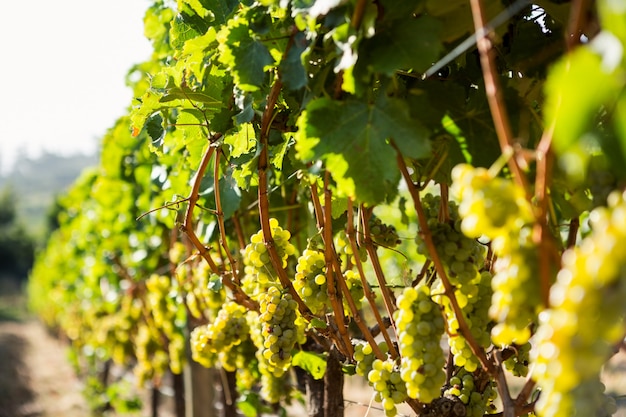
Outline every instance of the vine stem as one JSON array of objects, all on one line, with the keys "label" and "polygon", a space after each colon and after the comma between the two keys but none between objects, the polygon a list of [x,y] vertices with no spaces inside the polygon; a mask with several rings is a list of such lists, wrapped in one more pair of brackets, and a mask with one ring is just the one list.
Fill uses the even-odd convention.
[{"label": "vine stem", "polygon": [[188,204],[184,222],[182,227],[189,240],[209,266],[212,271],[221,276],[223,284],[232,292],[236,301],[251,310],[258,311],[259,307],[258,303],[253,300],[236,285],[229,276],[221,272],[213,260],[209,250],[200,240],[193,229],[193,212],[198,200],[201,181],[208,166],[210,160],[216,148],[211,144],[221,136],[218,132],[211,139],[208,147],[204,154],[194,179],[191,192],[187,200]]},{"label": "vine stem", "polygon": [[[324,210],[320,201],[316,184],[312,183],[310,187],[311,196],[314,208],[314,212],[316,219],[316,226],[318,231],[323,231],[325,222],[324,217]],[[348,346],[342,346],[346,344],[346,339],[341,331],[345,332],[345,326],[342,320],[341,326],[343,326],[343,331],[339,326],[341,325],[334,323],[340,336],[338,339],[335,333],[331,332],[327,335],[332,338],[336,345],[341,348],[340,350],[347,356],[348,350]],[[325,232],[321,235],[325,245],[325,254],[324,252],[326,270],[327,286],[330,286],[328,278],[329,274],[332,274],[332,269],[326,258],[327,258],[326,249],[328,246],[328,241]],[[334,312],[336,303],[331,300],[330,289],[328,294]],[[351,342],[348,341],[351,350]],[[343,317],[343,312],[341,312],[341,317]],[[348,356],[352,358],[352,354]]]},{"label": "vine stem", "polygon": [[282,82],[278,77],[272,86],[268,95],[265,109],[263,113],[261,124],[260,141],[261,150],[258,162],[258,201],[259,215],[264,242],[266,247],[273,267],[277,274],[282,287],[286,289],[292,297],[298,304],[299,310],[304,317],[310,320],[313,315],[294,288],[282,264],[282,260],[277,252],[272,235],[270,225],[267,172],[268,166],[268,138],[275,107],[279,95],[282,88]]},{"label": "vine stem", "polygon": [[425,243],[436,271],[444,286],[445,293],[449,300],[458,322],[460,332],[466,340],[472,351],[479,360],[484,370],[494,376],[498,373],[497,368],[487,357],[484,351],[476,341],[469,328],[454,293],[454,289],[451,284],[448,278],[443,264],[436,250],[421,201],[418,190],[412,181],[403,158],[396,146],[398,165],[411,195],[418,218],[421,236]]},{"label": "vine stem", "polygon": [[372,214],[373,208],[367,208],[361,204],[360,213],[361,225],[363,229],[363,240],[362,242],[368,254],[378,282],[383,299],[383,301],[392,325],[395,330],[395,323],[393,319],[393,314],[395,310],[395,301],[393,295],[389,289],[375,248],[372,241],[369,225],[369,220]]},{"label": "vine stem", "polygon": [[327,290],[330,302],[336,319],[335,320],[348,357],[352,357],[354,353],[352,345],[345,324],[345,317],[342,303],[341,290],[338,294],[335,279],[336,277],[338,282],[342,276],[341,271],[335,271],[333,260],[336,260],[336,254],[333,246],[332,233],[332,222],[331,218],[332,208],[331,202],[332,196],[328,187],[329,177],[329,173],[327,170],[324,177],[324,194],[323,219],[323,236],[325,247],[324,254],[326,266],[326,270]]},{"label": "vine stem", "polygon": [[554,123],[549,128],[545,130],[541,140],[536,149],[536,176],[535,189],[536,211],[535,215],[537,220],[533,232],[533,239],[539,250],[539,264],[540,296],[545,308],[549,308],[549,295],[551,284],[551,271],[554,266],[560,264],[560,259],[553,236],[548,225],[548,206],[549,202],[548,189],[551,179],[552,168],[554,157],[551,146],[554,128]]},{"label": "vine stem", "polygon": [[[520,166],[519,161],[523,160],[523,156],[519,154],[519,150],[515,145],[515,141],[511,129],[509,120],[506,111],[506,107],[502,95],[496,66],[490,36],[485,36],[477,40],[477,47],[480,54],[480,59],[487,98],[501,150],[503,154],[513,154],[513,158],[508,158],[507,163],[516,182],[525,190],[527,198],[530,202],[531,196],[527,179]],[[471,9],[475,28],[477,32],[483,31],[487,25],[481,0],[470,0]]]},{"label": "vine stem", "polygon": [[[385,341],[393,358],[397,357],[398,353],[395,348],[392,342],[384,322],[376,305],[375,297],[367,280],[361,261],[358,247],[356,241],[356,232],[354,227],[354,223],[353,214],[354,216],[353,200],[348,197],[347,216],[347,231],[346,231],[355,261],[355,265],[359,274],[364,291],[364,295],[368,301],[369,305]],[[368,340],[377,358],[381,360],[385,360],[385,356],[374,340],[369,329],[367,333],[364,332],[365,337],[372,336],[372,341]]]}]

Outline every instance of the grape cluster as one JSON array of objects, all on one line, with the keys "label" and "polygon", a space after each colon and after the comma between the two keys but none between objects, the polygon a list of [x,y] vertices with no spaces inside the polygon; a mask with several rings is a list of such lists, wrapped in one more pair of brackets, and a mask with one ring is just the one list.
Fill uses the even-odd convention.
[{"label": "grape cluster", "polygon": [[[358,272],[351,270],[347,270],[344,274],[344,280],[345,282],[351,297],[355,303],[358,309],[360,308],[362,300],[364,297],[364,289]],[[352,313],[347,302],[345,296],[343,299],[344,313],[346,316],[350,316]]]},{"label": "grape cluster", "polygon": [[[487,271],[483,271],[469,284],[477,291],[469,297],[459,290],[455,290],[455,296],[463,314],[464,319],[469,328],[471,333],[478,345],[487,349],[491,343],[489,330],[491,324],[488,314],[492,292],[491,287],[491,274]],[[442,282],[437,281],[431,290],[439,295],[434,296],[433,300],[443,307],[447,323],[448,341],[455,365],[465,368],[467,372],[472,372],[479,368],[480,363],[465,338],[461,333],[459,323],[448,297],[444,293]]]},{"label": "grape cluster", "polygon": [[370,235],[374,243],[388,248],[393,248],[402,242],[401,241],[396,230],[394,226],[384,224],[379,218],[374,215],[371,215],[369,221],[369,227]]},{"label": "grape cluster", "polygon": [[[169,367],[173,373],[180,374],[184,363],[185,351],[185,347],[183,331],[185,324],[183,319],[185,312],[181,305],[177,300],[180,295],[180,289],[172,279],[166,276],[154,274],[147,279],[145,283],[147,291],[145,300],[146,306],[149,310],[153,320],[150,327],[155,329],[152,332],[152,340],[161,346],[161,349],[169,352]],[[161,375],[157,371],[154,376]]]},{"label": "grape cluster", "polygon": [[505,367],[512,375],[517,376],[524,377],[528,374],[529,366],[529,354],[532,346],[531,346],[530,342],[525,343],[525,344],[517,346],[512,346],[507,349],[513,349],[513,355],[506,359],[503,363]]},{"label": "grape cluster", "polygon": [[[254,280],[261,284],[271,283],[276,281],[276,277],[273,271],[269,253],[264,241],[263,231],[261,230],[250,237],[250,242],[246,247],[244,251],[244,264],[248,267],[246,272],[252,275]],[[291,235],[289,231],[282,228],[276,219],[272,218],[269,220],[271,233],[275,248],[279,257],[282,261],[282,267],[287,267],[287,258],[291,255],[295,254],[296,250],[294,246],[289,242]]]},{"label": "grape cluster", "polygon": [[397,299],[397,309],[394,315],[401,358],[400,371],[401,379],[405,382],[408,396],[423,403],[429,403],[439,397],[441,387],[445,381],[445,374],[443,370],[445,359],[440,343],[444,330],[444,321],[439,306],[430,298],[430,291],[427,286],[423,285],[416,288],[407,287]]},{"label": "grape cluster", "polygon": [[452,194],[457,196],[460,202],[459,210],[462,220],[461,227],[466,236],[477,238],[483,235],[491,237],[501,235],[503,231],[518,231],[526,224],[533,221],[532,207],[525,197],[524,191],[509,180],[492,176],[485,168],[475,168],[467,164],[461,164],[454,167],[451,174],[453,183],[450,190]]},{"label": "grape cluster", "polygon": [[195,266],[188,268],[184,265],[178,268],[176,276],[179,284],[183,288],[185,304],[191,315],[196,318],[206,318],[216,315],[225,300],[225,292],[222,286],[212,284],[220,282],[220,277],[210,271],[209,265],[206,262],[202,261]]},{"label": "grape cluster", "polygon": [[297,314],[297,302],[293,300],[290,294],[282,294],[280,290],[275,286],[271,286],[261,301],[260,308],[261,313],[259,319],[263,325],[262,329],[263,341],[263,356],[268,362],[270,369],[277,376],[281,376],[291,363],[291,351],[295,345],[299,338],[298,334],[300,330],[296,324]]},{"label": "grape cluster", "polygon": [[[604,407],[604,397],[598,384],[598,376],[602,366],[612,353],[614,346],[623,340],[624,332],[623,318],[626,314],[626,261],[626,195],[615,192],[609,196],[607,207],[598,208],[590,213],[590,223],[592,231],[576,248],[566,251],[562,257],[562,267],[550,292],[550,308],[540,314],[539,326],[533,341],[535,348],[531,353],[531,361],[534,365],[533,374],[542,390],[542,394],[537,404],[537,412],[545,417],[557,417],[573,415],[584,407],[593,407],[585,415],[596,415],[593,411]],[[580,396],[583,391],[587,393],[585,397]]]},{"label": "grape cluster", "polygon": [[[354,353],[353,357],[356,362],[356,374],[363,376],[367,376],[369,372],[373,369],[372,366],[373,363],[376,358],[371,345],[367,342],[360,343],[356,343],[354,347]],[[388,351],[388,347],[386,342],[379,342],[378,346],[381,351],[386,354]]]},{"label": "grape cluster", "polygon": [[536,318],[538,311],[542,308],[541,304],[538,274],[538,250],[531,240],[529,225],[534,222],[531,204],[526,200],[524,191],[510,180],[494,177],[485,168],[475,168],[466,164],[456,165],[452,172],[453,183],[450,191],[460,200],[459,213],[462,219],[461,229],[467,236],[476,238],[483,235],[491,239],[492,249],[498,257],[494,267],[495,274],[492,281],[493,292],[492,305],[489,311],[490,317],[497,322],[492,331],[492,340],[496,345],[525,344],[530,336],[530,326]]},{"label": "grape cluster", "polygon": [[383,408],[387,416],[397,416],[396,404],[404,402],[407,398],[407,389],[401,377],[396,363],[390,359],[383,361],[379,359],[375,359],[372,364],[372,369],[367,376],[369,384],[373,387],[376,392],[375,400],[382,403]]},{"label": "grape cluster", "polygon": [[[342,262],[342,265],[346,265],[348,266],[356,264],[356,258],[354,255],[353,250],[348,237],[345,232],[340,232],[335,235],[334,241],[337,252]],[[363,262],[367,261],[367,252],[364,247],[360,246],[358,249],[359,260],[363,263]]]},{"label": "grape cluster", "polygon": [[295,289],[309,308],[315,314],[323,314],[329,304],[328,290],[325,272],[325,263],[324,254],[315,250],[305,249],[303,253],[298,259],[295,278],[293,285]]},{"label": "grape cluster", "polygon": [[163,374],[168,368],[170,361],[168,353],[163,347],[161,341],[161,336],[158,331],[154,326],[150,326],[144,323],[140,323],[134,340],[137,362],[134,371],[139,386],[144,385],[146,381]]},{"label": "grape cluster", "polygon": [[462,368],[449,381],[450,386],[444,393],[445,396],[452,396],[459,399],[465,406],[465,415],[469,417],[481,417],[486,414],[490,414],[496,411],[496,407],[493,402],[496,399],[497,395],[493,382],[488,382],[485,387],[478,387],[475,382],[474,375],[466,370]]},{"label": "grape cluster", "polygon": [[255,347],[255,354],[257,362],[258,373],[260,374],[260,380],[261,388],[260,393],[262,398],[270,404],[276,404],[285,398],[288,398],[291,390],[290,377],[289,373],[283,368],[277,368],[271,364],[269,359],[264,354],[265,350],[264,346],[265,340],[264,330],[266,326],[260,319],[260,315],[256,312],[250,310],[247,314],[247,319],[250,329],[250,339],[253,343]]},{"label": "grape cluster", "polygon": [[[466,286],[475,279],[484,263],[485,257],[485,248],[474,239],[465,236],[462,232],[456,203],[448,201],[449,222],[439,222],[439,214],[441,207],[441,197],[427,194],[423,197],[422,202],[426,215],[428,224],[437,253],[445,267],[450,283],[458,288]],[[419,253],[430,257],[424,240],[418,235],[417,240]],[[475,290],[467,288],[461,291],[469,295]]]},{"label": "grape cluster", "polygon": [[194,360],[208,367],[213,366],[218,358],[225,369],[233,372],[236,368],[234,362],[237,356],[234,347],[248,339],[250,330],[246,318],[246,309],[234,302],[227,302],[223,306],[214,321],[204,326],[200,326],[193,330],[191,340],[192,356]]}]

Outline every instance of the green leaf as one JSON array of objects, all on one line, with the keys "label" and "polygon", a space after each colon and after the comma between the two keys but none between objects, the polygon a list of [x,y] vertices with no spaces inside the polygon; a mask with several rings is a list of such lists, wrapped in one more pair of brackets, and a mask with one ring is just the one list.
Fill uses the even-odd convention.
[{"label": "green leaf", "polygon": [[409,17],[386,27],[379,28],[373,37],[362,41],[359,46],[359,54],[355,72],[362,72],[364,68],[369,68],[373,71],[391,75],[400,69],[413,69],[422,73],[436,61],[442,49],[442,45],[439,38],[441,27],[437,19],[424,15],[417,18]]},{"label": "green leaf", "polygon": [[301,56],[307,47],[308,44],[304,33],[300,32],[294,36],[293,44],[280,64],[279,68],[282,80],[286,88],[290,90],[296,90],[306,86],[308,81],[307,74],[301,60]]},{"label": "green leaf", "polygon": [[188,160],[192,167],[198,166],[204,153],[204,149],[208,146],[207,134],[203,126],[205,123],[203,114],[199,111],[194,109],[187,109],[180,111],[176,121],[177,126],[176,129],[182,133],[182,138],[185,146],[188,152]]},{"label": "green leaf", "polygon": [[221,54],[220,61],[227,66],[228,70],[232,72],[235,82],[239,88],[245,91],[253,91],[258,89],[263,83],[266,77],[265,67],[272,64],[274,60],[266,46],[252,37],[248,28],[243,21],[238,20],[233,27],[227,27],[218,33],[219,49]]},{"label": "green leaf", "polygon": [[414,119],[410,118],[406,105],[400,100],[383,97],[374,104],[370,104],[352,99],[341,102],[323,98],[312,101],[298,120],[299,129],[296,138],[296,149],[300,158],[306,161],[321,159],[325,161],[327,169],[332,173],[340,191],[347,196],[356,197],[361,201],[370,204],[375,204],[384,200],[388,194],[395,191],[400,175],[396,162],[395,151],[387,142],[392,138],[402,153],[409,157],[417,158],[426,156],[429,151],[428,132]]},{"label": "green leaf", "polygon": [[256,135],[253,126],[249,122],[244,124],[240,125],[238,131],[235,132],[229,135],[224,139],[224,143],[230,145],[230,157],[237,158],[253,149],[257,143]]},{"label": "green leaf", "polygon": [[211,25],[218,26],[223,24],[229,19],[240,4],[239,0],[200,0],[202,4],[206,10],[210,11],[212,18]]},{"label": "green leaf", "polygon": [[[180,14],[172,21],[170,32],[170,43],[173,49],[180,49],[186,41],[196,37],[205,31],[200,32],[193,27],[189,22],[192,18],[192,16]],[[195,21],[203,21],[194,14]],[[204,30],[206,30],[205,26]]]},{"label": "green leaf", "polygon": [[163,126],[163,119],[160,113],[156,113],[151,116],[148,119],[145,126],[148,134],[151,139],[154,146],[161,147],[165,133]]},{"label": "green leaf", "polygon": [[222,278],[218,275],[216,274],[212,274],[207,285],[207,289],[214,292],[218,293],[222,290],[223,286]]},{"label": "green leaf", "polygon": [[322,379],[326,371],[327,362],[325,356],[320,354],[304,351],[299,351],[292,357],[292,365],[300,367],[311,375],[317,380]]},{"label": "green leaf", "polygon": [[590,128],[602,105],[614,102],[621,87],[618,77],[613,73],[609,73],[603,65],[603,57],[586,47],[581,47],[569,55],[553,67],[546,82],[546,99],[545,108],[546,126],[554,125],[554,144],[557,151],[563,153],[579,142],[584,133]]}]

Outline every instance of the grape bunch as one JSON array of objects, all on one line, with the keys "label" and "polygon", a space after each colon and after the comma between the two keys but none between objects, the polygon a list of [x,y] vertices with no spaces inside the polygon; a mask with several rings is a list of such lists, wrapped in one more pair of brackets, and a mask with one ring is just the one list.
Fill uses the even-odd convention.
[{"label": "grape bunch", "polygon": [[162,339],[157,329],[144,323],[140,323],[134,340],[137,362],[134,371],[139,386],[143,386],[145,382],[153,378],[157,378],[165,373],[169,366],[170,360],[167,350],[162,346]]},{"label": "grape bunch", "polygon": [[369,384],[373,387],[376,392],[375,400],[381,402],[387,416],[393,416],[397,415],[396,404],[404,402],[407,398],[407,389],[400,375],[397,364],[390,359],[383,361],[379,359],[375,359],[372,364],[372,369],[367,376]]},{"label": "grape bunch", "polygon": [[[463,314],[464,319],[468,326],[473,337],[481,347],[488,348],[491,343],[489,330],[491,325],[488,312],[492,295],[491,284],[491,273],[483,271],[470,283],[475,292],[469,296],[465,295],[460,289],[455,290],[455,296]],[[479,368],[480,362],[461,333],[459,323],[448,298],[444,293],[444,287],[440,281],[436,281],[431,292],[438,294],[432,299],[443,307],[444,314],[446,318],[450,350],[453,355],[455,365],[465,368],[467,372],[472,372]]]},{"label": "grape bunch", "polygon": [[[467,237],[461,232],[461,222],[459,218],[457,205],[453,202],[448,202],[449,221],[439,222],[439,214],[441,206],[441,197],[427,194],[423,197],[422,202],[427,218],[428,224],[437,253],[446,269],[446,273],[452,285],[462,289],[464,293],[471,294],[473,287],[465,288],[471,281],[475,279],[484,263],[485,257],[485,248],[474,239]],[[419,253],[429,257],[430,255],[423,239],[418,235],[417,240]]]},{"label": "grape bunch", "polygon": [[370,235],[374,243],[388,248],[393,248],[401,243],[397,232],[394,226],[385,224],[381,220],[381,219],[374,215],[371,215],[369,221],[369,227]]},{"label": "grape bunch", "polygon": [[[268,250],[264,242],[263,230],[261,230],[250,237],[250,242],[244,250],[244,264],[249,267],[245,272],[252,275],[254,280],[261,284],[271,283],[276,281],[276,275],[271,271],[274,271]],[[287,258],[291,255],[295,254],[296,250],[294,246],[289,242],[291,235],[289,231],[283,229],[278,223],[277,219],[271,218],[269,221],[274,246],[282,263],[283,268],[287,266]]]},{"label": "grape bunch", "polygon": [[261,389],[260,392],[262,398],[270,404],[276,404],[284,399],[289,397],[291,391],[290,376],[285,368],[278,368],[271,364],[269,359],[265,354],[264,344],[266,339],[265,334],[266,324],[261,321],[259,313],[249,310],[246,317],[248,322],[250,330],[250,340],[254,343],[255,349],[256,363],[260,380]]},{"label": "grape bunch", "polygon": [[[361,279],[358,272],[351,270],[347,270],[344,274],[344,280],[345,282],[351,297],[355,303],[357,308],[360,308],[362,300],[364,297],[364,290]],[[347,302],[345,296],[343,299],[344,313],[346,316],[350,316],[352,313]]]},{"label": "grape bunch", "polygon": [[[353,250],[348,237],[345,232],[340,232],[335,235],[334,241],[337,252],[341,259],[343,265],[349,266],[356,265],[356,258],[354,255]],[[367,260],[367,252],[365,248],[359,245],[358,250],[358,254],[360,262],[363,263]]]},{"label": "grape bunch", "polygon": [[444,330],[444,321],[438,305],[431,299],[429,287],[423,285],[416,288],[407,287],[397,299],[397,305],[398,309],[394,314],[401,357],[400,372],[401,379],[405,382],[408,396],[423,403],[429,403],[439,397],[441,387],[445,381],[445,374],[443,370],[445,359],[440,343]]},{"label": "grape bunch", "polygon": [[498,257],[494,267],[495,274],[492,281],[493,292],[492,305],[489,311],[490,317],[497,322],[492,331],[492,340],[496,345],[525,344],[530,338],[530,328],[542,306],[540,296],[538,273],[538,251],[530,236],[532,223],[534,222],[532,208],[525,196],[524,190],[510,180],[494,177],[485,168],[475,168],[466,164],[456,165],[452,172],[453,183],[450,191],[460,199],[459,212],[462,219],[461,228],[467,236],[476,238],[483,235],[491,239],[491,247]]},{"label": "grape bunch", "polygon": [[[147,291],[145,300],[146,306],[149,310],[153,320],[150,327],[154,327],[158,336],[153,333],[153,339],[161,345],[161,349],[166,350],[169,354],[169,367],[173,373],[180,374],[184,363],[185,351],[185,338],[183,334],[185,310],[177,300],[180,295],[180,288],[175,281],[168,277],[163,275],[153,274],[147,279],[145,283]],[[160,375],[157,371],[156,376]]]},{"label": "grape bunch", "polygon": [[511,356],[504,360],[503,364],[505,367],[512,375],[517,376],[525,377],[528,373],[529,367],[529,355],[532,345],[528,342],[522,345],[517,345],[508,347],[508,349],[513,350],[513,354]]},{"label": "grape bunch", "polygon": [[185,304],[193,317],[198,318],[206,318],[216,315],[225,300],[225,290],[219,285],[213,285],[220,282],[220,277],[210,271],[209,265],[206,262],[202,261],[197,264],[187,269],[184,265],[178,268],[176,276],[179,284],[183,288]]},{"label": "grape bunch", "polygon": [[246,318],[246,309],[242,306],[234,302],[227,302],[222,307],[214,321],[204,326],[200,326],[192,331],[192,340],[191,347],[193,359],[205,366],[210,367],[214,365],[218,358],[223,366],[227,371],[234,371],[236,367],[231,365],[236,357],[236,349],[232,349],[247,339],[248,339],[250,330]]},{"label": "grape bunch", "polygon": [[299,334],[300,330],[296,322],[297,318],[297,302],[292,298],[290,294],[282,294],[280,290],[275,286],[271,286],[261,301],[260,306],[261,313],[259,319],[262,324],[263,346],[263,357],[267,360],[271,370],[278,376],[282,374],[291,364],[291,351],[299,339]]},{"label": "grape bunch", "polygon": [[626,211],[626,194],[615,192],[608,197],[608,207],[600,207],[591,212],[589,217],[592,232],[576,247],[565,252],[562,256],[562,267],[550,292],[550,308],[541,313],[538,328],[533,340],[534,349],[531,353],[531,362],[534,366],[533,375],[542,390],[537,406],[538,414],[547,417],[570,416],[584,408],[588,415],[607,415],[604,411],[598,414],[593,411],[605,410],[605,398],[598,380],[599,373],[605,361],[612,355],[614,347],[623,341],[626,291]]},{"label": "grape bunch", "polygon": [[493,176],[484,168],[475,168],[467,164],[461,164],[454,167],[451,173],[452,179],[451,194],[456,196],[460,202],[458,210],[462,219],[461,228],[464,234],[469,237],[477,238],[483,235],[494,238],[510,231],[518,231],[525,225],[533,222],[533,214],[531,204],[526,200],[524,190],[509,180]]},{"label": "grape bunch", "polygon": [[325,272],[325,263],[324,254],[315,250],[305,249],[303,253],[298,259],[295,278],[293,285],[295,289],[309,308],[315,314],[323,314],[329,304],[328,290]]},{"label": "grape bunch", "polygon": [[[361,342],[355,344],[353,357],[356,362],[356,374],[363,376],[367,376],[372,369],[372,365],[376,357],[374,353],[371,345],[367,342]],[[379,342],[378,346],[382,353],[388,353],[388,346],[386,342]]]},{"label": "grape bunch", "polygon": [[477,387],[474,375],[466,370],[462,368],[449,380],[449,388],[444,391],[444,396],[448,397],[451,396],[457,398],[465,405],[465,415],[469,417],[481,417],[487,414],[491,414],[496,411],[496,407],[493,402],[497,396],[493,381],[489,381],[484,387]]}]

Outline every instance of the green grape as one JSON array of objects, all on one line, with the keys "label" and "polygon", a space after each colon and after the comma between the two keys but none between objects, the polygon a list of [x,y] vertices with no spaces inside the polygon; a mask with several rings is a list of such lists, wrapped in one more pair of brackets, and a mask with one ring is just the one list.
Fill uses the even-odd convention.
[{"label": "green grape", "polygon": [[282,374],[291,364],[291,351],[299,339],[299,329],[296,322],[297,318],[297,303],[292,298],[290,294],[282,294],[277,287],[271,286],[261,301],[260,306],[261,313],[259,319],[262,324],[263,346],[263,356],[267,361],[271,371],[276,368],[276,374]]},{"label": "green grape", "polygon": [[[441,203],[441,197],[426,193],[422,200],[431,234],[437,253],[445,267],[448,278],[451,284],[459,288],[466,286],[479,274],[479,269],[483,266],[485,258],[485,248],[474,239],[465,236],[461,231],[457,205],[453,202],[447,202],[450,222],[440,223],[438,220]],[[419,253],[429,257],[430,255],[424,241],[419,234],[417,240]],[[474,289],[468,288],[461,290],[468,294]]]},{"label": "green grape", "polygon": [[394,226],[384,224],[379,218],[374,215],[372,215],[369,220],[369,228],[371,237],[374,243],[388,248],[393,248],[401,243],[397,232]]},{"label": "green grape", "polygon": [[289,373],[286,372],[286,368],[277,367],[271,364],[265,352],[266,350],[264,346],[266,340],[265,335],[266,324],[260,320],[261,315],[253,311],[247,312],[247,319],[250,329],[250,338],[256,347],[255,357],[256,355],[258,370],[260,375],[261,387],[260,393],[263,399],[269,403],[274,404],[278,403],[283,399],[289,396],[291,388]]},{"label": "green grape", "polygon": [[401,379],[405,382],[408,396],[423,403],[429,403],[439,397],[441,387],[445,381],[445,374],[443,370],[445,359],[440,343],[444,330],[444,321],[438,305],[430,298],[430,291],[427,286],[423,285],[416,288],[407,287],[397,299],[397,309],[394,315],[401,358],[400,371]]},{"label": "green grape", "polygon": [[489,311],[490,317],[497,322],[491,331],[494,344],[501,346],[513,344],[521,345],[527,342],[531,335],[530,329],[542,307],[538,275],[538,251],[530,236],[531,229],[530,225],[534,222],[532,208],[525,196],[524,190],[510,180],[491,176],[485,168],[473,168],[465,163],[455,167],[452,172],[453,183],[450,191],[460,199],[459,212],[462,219],[461,228],[467,236],[476,237],[483,235],[491,239],[491,246],[497,258],[494,268],[492,305]]},{"label": "green grape", "polygon": [[492,304],[489,311],[491,317],[498,323],[492,330],[492,338],[494,343],[501,346],[512,344],[524,344],[530,339],[530,326],[535,320],[538,311],[541,307],[538,264],[539,264],[537,248],[531,244],[524,244],[508,253],[498,257],[494,265],[495,274],[492,281],[493,291]]},{"label": "green grape", "polygon": [[207,326],[198,326],[190,333],[190,340],[192,359],[196,362],[207,368],[211,368],[215,366],[219,357],[216,352],[210,348]]},{"label": "green grape", "polygon": [[514,353],[511,357],[507,358],[503,363],[505,367],[512,375],[517,376],[525,377],[528,373],[529,365],[529,355],[532,345],[528,342],[522,345],[509,347],[509,349],[513,349]]},{"label": "green grape", "polygon": [[[488,314],[492,292],[491,287],[491,273],[484,271],[463,288],[474,287],[474,294],[470,297],[466,296],[461,290],[455,290],[455,296],[463,314],[464,319],[477,343],[486,350],[491,344],[489,329],[491,324]],[[447,321],[448,335],[448,343],[456,365],[470,372],[474,371],[480,367],[480,363],[460,331],[459,324],[448,297],[444,295],[445,290],[441,281],[436,281],[431,291],[439,295],[433,296],[433,300],[443,307],[444,315]]]},{"label": "green grape", "polygon": [[[250,273],[258,283],[263,284],[274,282],[276,281],[276,276],[270,259],[270,255],[264,242],[263,230],[251,235],[250,242],[246,247],[244,251],[244,265],[251,267],[246,273]],[[287,266],[287,258],[296,252],[295,248],[289,241],[291,235],[289,231],[283,229],[279,225],[277,219],[271,218],[270,223],[271,234],[274,242],[274,247],[282,263],[283,268]]]},{"label": "green grape", "polygon": [[[356,362],[356,374],[363,376],[367,376],[369,372],[373,369],[372,366],[373,363],[376,358],[371,345],[367,342],[360,342],[355,344],[354,349],[354,353],[353,357]],[[377,344],[382,353],[388,353],[388,346],[386,342],[381,342]]]},{"label": "green grape", "polygon": [[236,359],[236,346],[249,338],[249,327],[246,318],[246,309],[242,306],[234,302],[227,302],[222,307],[214,321],[204,326],[200,326],[192,331],[191,338],[191,344],[192,358],[197,362],[205,366],[210,367],[215,365],[218,358],[223,367],[229,371],[234,371],[237,367],[230,365],[234,357]]},{"label": "green grape", "polygon": [[289,398],[291,389],[292,389],[290,382],[289,375],[285,374],[278,376],[272,373],[261,373],[261,383],[260,381],[261,388],[260,392],[263,399],[271,404],[275,404],[280,403],[284,398]]},{"label": "green grape", "polygon": [[205,262],[201,262],[190,271],[190,276],[188,276],[187,268],[179,268],[177,271],[177,280],[183,289],[185,302],[192,316],[199,318],[207,318],[215,315],[225,301],[225,292],[220,286],[210,285],[213,283],[220,282],[220,277],[210,271],[209,265]]},{"label": "green grape", "polygon": [[482,417],[483,415],[495,412],[496,408],[493,401],[496,397],[495,384],[491,381],[482,388],[478,387],[474,379],[473,373],[469,372],[462,367],[449,381],[449,387],[444,392],[444,396],[450,398],[450,397],[457,398],[465,407],[465,415],[469,417]]},{"label": "green grape", "polygon": [[[344,279],[349,292],[358,309],[360,308],[362,301],[364,297],[364,289],[358,272],[351,270],[349,270],[344,273]],[[352,312],[345,297],[343,298],[344,314],[347,316],[351,316]]]},{"label": "green grape", "polygon": [[626,195],[615,192],[608,197],[608,207],[600,207],[590,213],[590,224],[592,231],[578,246],[565,252],[562,257],[562,267],[550,292],[550,307],[539,315],[539,326],[532,342],[531,361],[533,365],[533,376],[543,391],[536,406],[537,413],[543,417],[558,417],[576,415],[596,415],[594,411],[603,408],[604,398],[598,376],[603,365],[613,353],[614,346],[623,341],[626,291],[626,209]]},{"label": "green grape", "polygon": [[[352,247],[348,238],[345,232],[340,232],[335,236],[334,241],[337,252],[340,257],[341,257],[342,265],[348,265],[348,266],[356,264],[356,259],[353,253]],[[361,246],[362,247],[358,247],[358,251],[359,259],[362,263],[367,261],[367,252],[365,248]]]},{"label": "green grape", "polygon": [[451,194],[457,197],[460,202],[459,213],[462,217],[461,230],[469,237],[476,238],[485,235],[493,238],[509,231],[521,229],[524,225],[533,222],[532,207],[525,197],[525,191],[509,180],[493,176],[484,168],[475,168],[467,164],[461,164],[454,167],[451,173],[452,179]]},{"label": "green grape", "polygon": [[138,381],[138,386],[143,386],[147,380],[161,375],[165,372],[169,365],[169,355],[162,347],[160,342],[161,336],[155,328],[144,323],[139,323],[138,330],[134,342],[137,361],[134,371]]},{"label": "green grape", "polygon": [[389,416],[395,416],[397,413],[396,404],[404,402],[407,398],[407,389],[401,377],[396,363],[390,359],[383,361],[379,359],[375,359],[372,364],[372,369],[368,372],[367,376],[369,384],[373,387],[376,392],[376,401],[381,402],[386,415]]},{"label": "green grape", "polygon": [[324,254],[320,252],[307,249],[305,249],[303,253],[298,259],[295,278],[293,285],[295,289],[306,304],[314,314],[323,314],[329,304],[328,289],[325,274],[326,273]]}]

